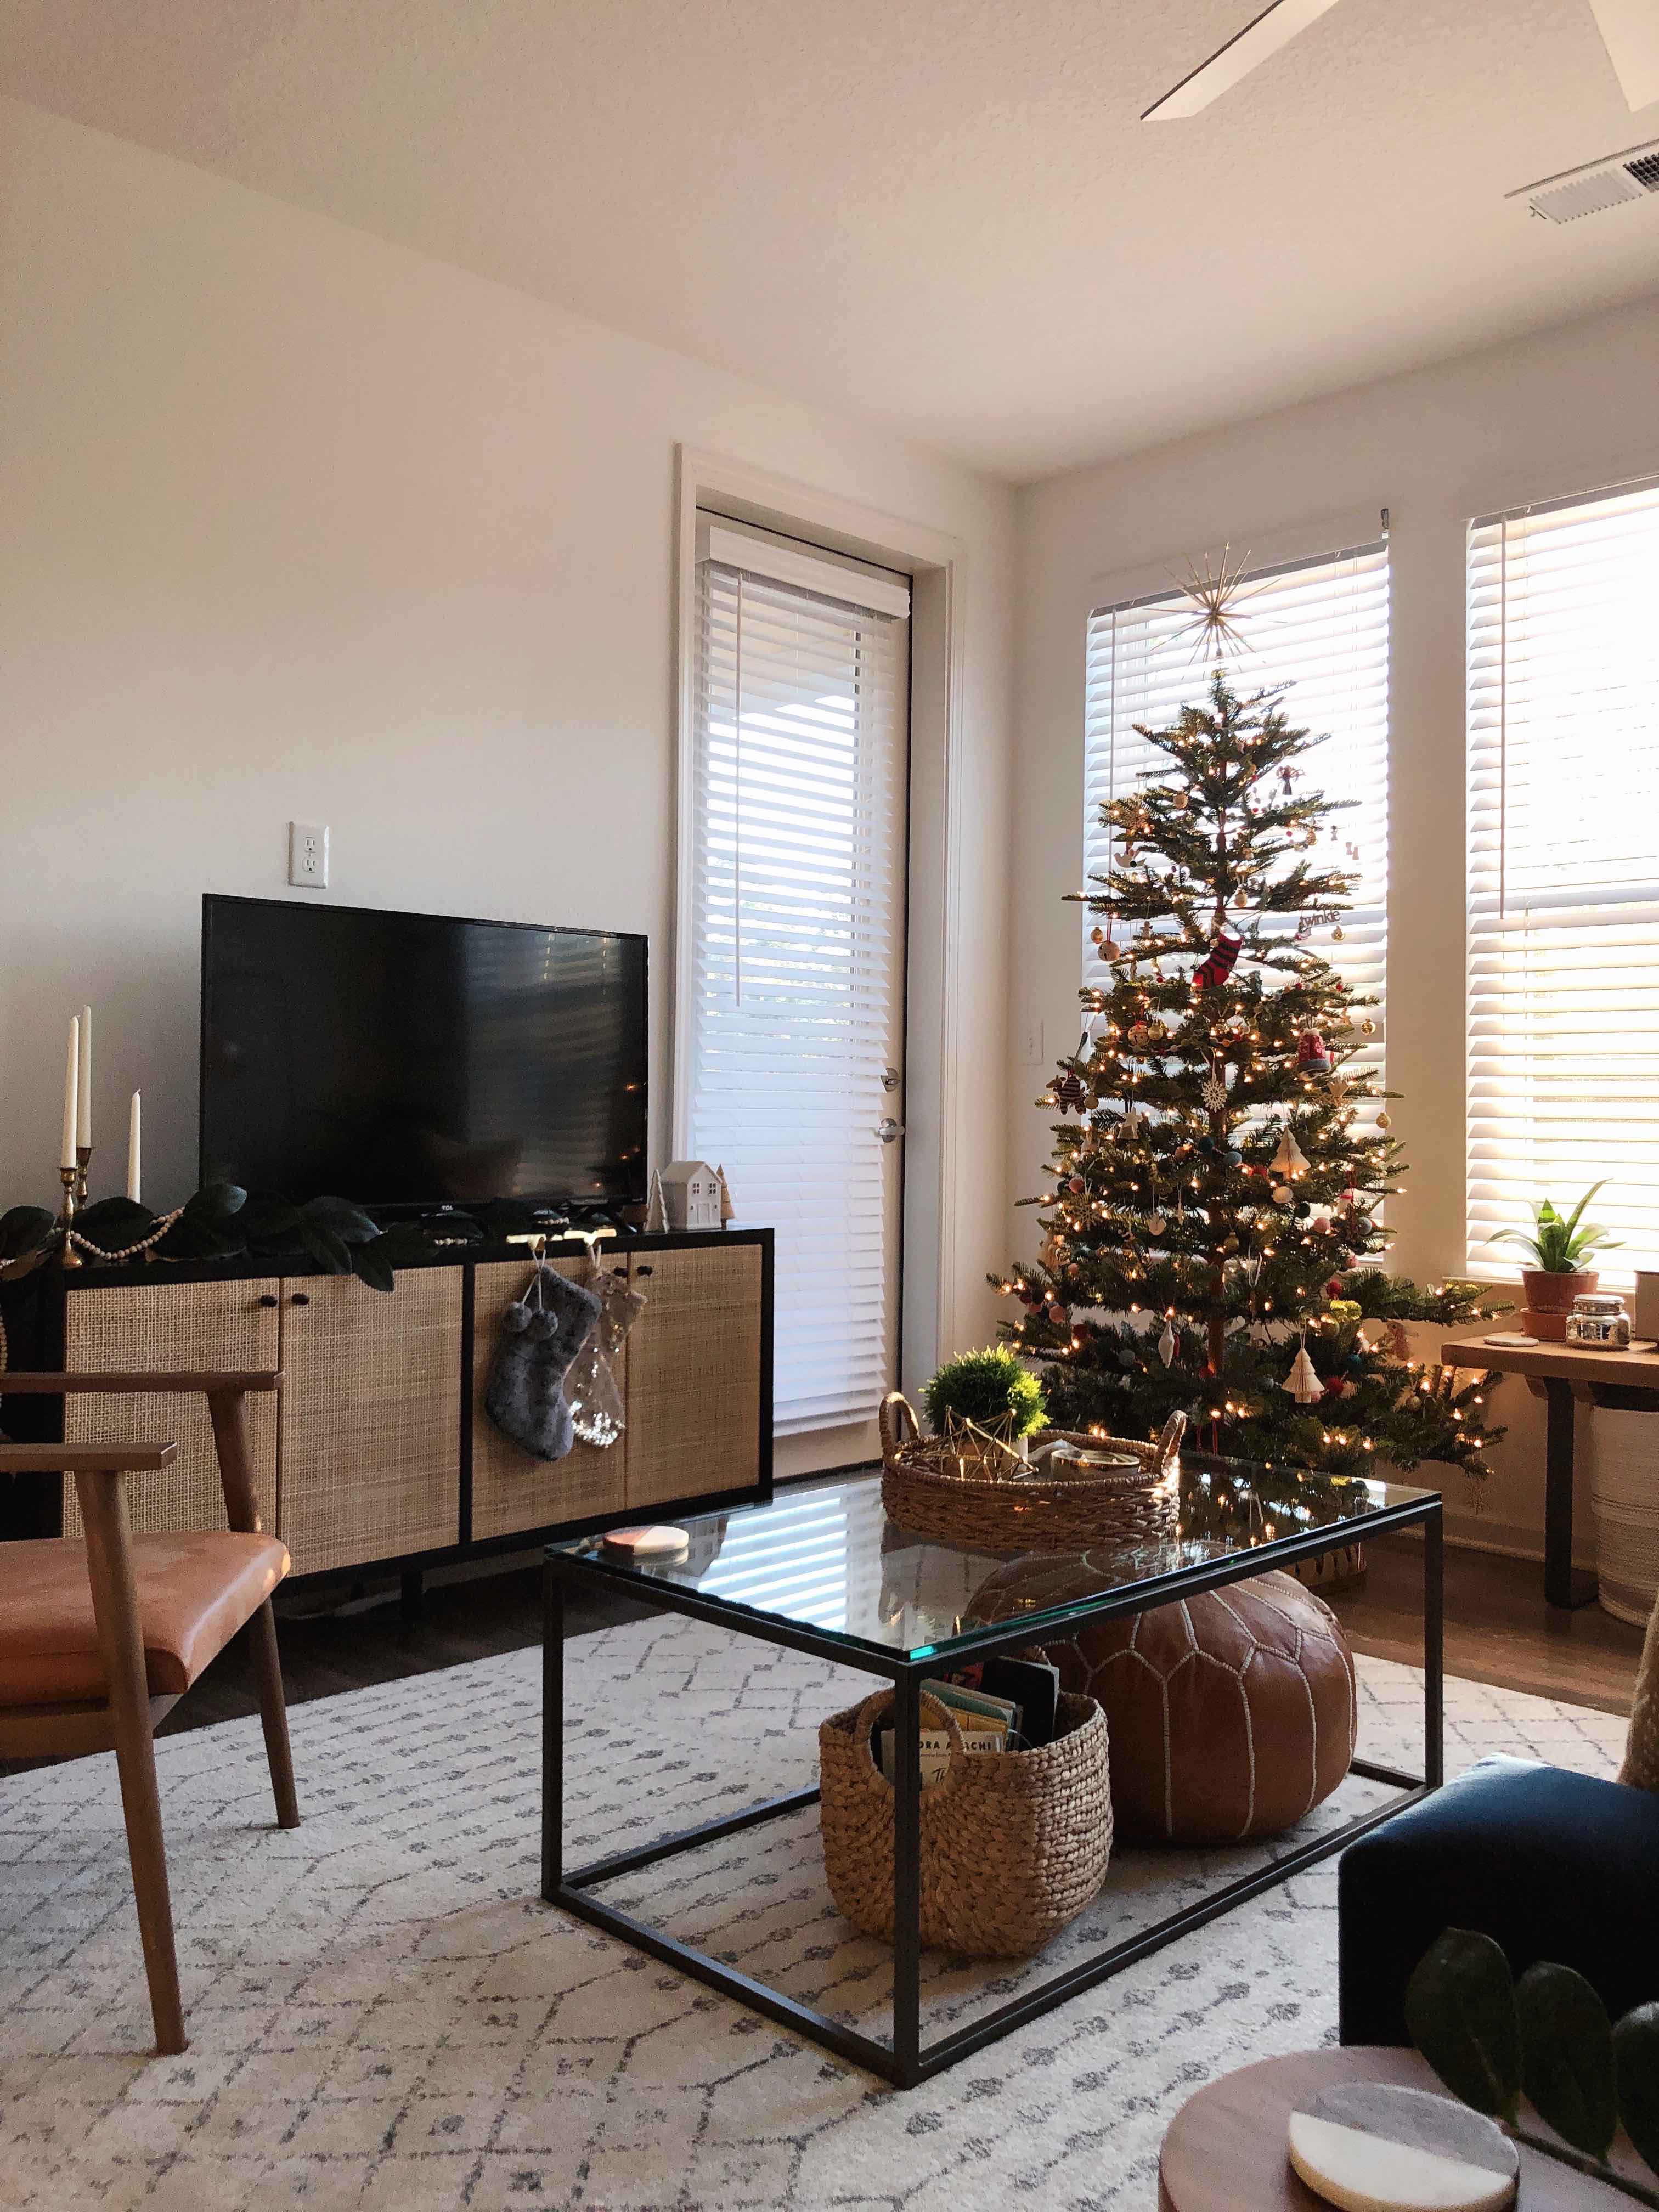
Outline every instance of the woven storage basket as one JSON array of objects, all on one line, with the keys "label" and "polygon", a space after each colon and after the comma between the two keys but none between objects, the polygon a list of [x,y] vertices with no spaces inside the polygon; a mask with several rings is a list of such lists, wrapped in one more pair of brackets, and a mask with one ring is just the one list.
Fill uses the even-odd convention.
[{"label": "woven storage basket", "polygon": [[[1087,1906],[1105,1877],[1113,1838],[1106,1723],[1099,1705],[1087,1697],[1061,1694],[1054,1741],[1036,1750],[969,1754],[951,1714],[927,1695],[923,1708],[940,1717],[951,1739],[948,1772],[921,1793],[921,1939],[924,1945],[982,1957],[1023,1956],[1036,1951]],[[885,1689],[821,1723],[821,1829],[828,1885],[839,1911],[865,1933],[890,1942],[893,1920],[894,1791],[873,1760],[869,1742],[873,1725],[893,1704],[893,1692]]]},{"label": "woven storage basket", "polygon": [[883,1402],[878,1414],[884,1460],[883,1505],[890,1519],[926,1538],[993,1551],[1082,1549],[1103,1540],[1145,1541],[1172,1534],[1176,1516],[1176,1467],[1165,1443],[1048,1430],[1030,1439],[1036,1447],[1064,1438],[1083,1449],[1121,1450],[1139,1461],[1139,1471],[1097,1471],[1060,1476],[1030,1471],[1012,1449],[989,1437],[926,1438],[903,1394],[893,1392]]}]

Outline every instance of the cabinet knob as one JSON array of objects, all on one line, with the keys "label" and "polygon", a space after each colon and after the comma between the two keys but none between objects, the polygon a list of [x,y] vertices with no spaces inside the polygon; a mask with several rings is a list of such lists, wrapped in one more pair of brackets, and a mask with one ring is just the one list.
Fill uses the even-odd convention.
[{"label": "cabinet knob", "polygon": [[642,1277],[653,1275],[653,1267],[648,1264],[642,1264],[636,1267],[634,1271],[635,1274]]},{"label": "cabinet knob", "polygon": [[280,1301],[276,1295],[268,1293],[260,1295],[256,1302],[260,1309],[273,1309],[278,1307]]},{"label": "cabinet knob", "polygon": [[307,1306],[311,1302],[309,1294],[301,1291],[296,1291],[292,1295],[290,1303],[295,1306]]}]

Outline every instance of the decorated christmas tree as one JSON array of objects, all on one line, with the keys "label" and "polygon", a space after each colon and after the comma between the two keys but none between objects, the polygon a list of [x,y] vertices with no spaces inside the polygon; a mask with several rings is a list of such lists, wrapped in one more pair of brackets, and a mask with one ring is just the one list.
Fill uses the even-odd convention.
[{"label": "decorated christmas tree", "polygon": [[[1284,687],[1240,696],[1222,665],[1172,728],[1139,730],[1167,765],[1159,777],[1103,806],[1112,838],[1107,870],[1079,895],[1094,914],[1099,979],[1083,988],[1083,1036],[1039,1103],[1058,1108],[1050,1187],[1044,1194],[1042,1255],[998,1285],[1024,1308],[1005,1334],[1042,1370],[1056,1425],[1146,1436],[1181,1407],[1210,1449],[1279,1466],[1358,1473],[1379,1456],[1407,1468],[1429,1457],[1482,1472],[1484,1376],[1411,1364],[1398,1322],[1418,1318],[1458,1324],[1485,1310],[1468,1282],[1420,1293],[1375,1266],[1391,1237],[1379,1212],[1403,1168],[1372,1067],[1373,1000],[1356,997],[1310,939],[1317,928],[1339,946],[1354,878],[1319,857],[1335,807],[1304,781],[1299,761],[1319,741],[1286,717]],[[1205,643],[1234,641],[1224,591],[1200,603]]]}]

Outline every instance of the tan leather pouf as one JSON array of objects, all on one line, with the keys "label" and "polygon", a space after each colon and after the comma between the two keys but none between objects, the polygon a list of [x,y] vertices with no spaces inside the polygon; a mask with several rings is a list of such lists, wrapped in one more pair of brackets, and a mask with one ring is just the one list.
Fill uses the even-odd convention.
[{"label": "tan leather pouf", "polygon": [[[1135,1616],[1085,1624],[1069,1638],[1045,1640],[1042,1650],[1059,1668],[1063,1688],[1094,1696],[1106,1712],[1114,1819],[1121,1842],[1198,1844],[1272,1834],[1294,1825],[1341,1784],[1354,1754],[1356,1717],[1354,1669],[1346,1638],[1330,1608],[1285,1572],[1274,1571]],[[975,1595],[975,1617],[1006,1619],[1029,1605],[1056,1602],[1059,1593],[1046,1587],[1058,1563],[1029,1559],[1004,1570]]]}]

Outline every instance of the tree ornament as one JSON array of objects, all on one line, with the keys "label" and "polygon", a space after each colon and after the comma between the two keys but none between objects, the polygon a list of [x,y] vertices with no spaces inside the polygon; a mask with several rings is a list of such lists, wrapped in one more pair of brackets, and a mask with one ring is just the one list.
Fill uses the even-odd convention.
[{"label": "tree ornament", "polygon": [[1195,970],[1191,979],[1191,987],[1195,994],[1221,986],[1231,976],[1242,949],[1242,938],[1224,922],[1220,926],[1204,960]]},{"label": "tree ornament", "polygon": [[1119,1141],[1126,1142],[1136,1140],[1142,1135],[1145,1124],[1144,1118],[1133,1101],[1127,1101],[1117,1130]]},{"label": "tree ornament", "polygon": [[1069,1070],[1052,1082],[1051,1090],[1054,1100],[1063,1115],[1069,1109],[1082,1114],[1087,1103],[1087,1090],[1080,1076],[1074,1072]]},{"label": "tree ornament", "polygon": [[1379,1111],[1376,1117],[1376,1126],[1379,1131],[1386,1132],[1391,1126],[1391,1116],[1385,1111]]},{"label": "tree ornament", "polygon": [[1293,1203],[1294,1193],[1288,1184],[1278,1184],[1272,1188],[1271,1195],[1273,1204],[1285,1208]]},{"label": "tree ornament", "polygon": [[1319,1400],[1323,1394],[1323,1387],[1310,1358],[1304,1340],[1288,1376],[1279,1387],[1301,1404],[1310,1404]]},{"label": "tree ornament", "polygon": [[1310,1164],[1291,1131],[1287,1127],[1281,1137],[1278,1148],[1271,1163],[1272,1169],[1282,1177],[1296,1176],[1306,1170]]},{"label": "tree ornament", "polygon": [[1228,1093],[1224,1079],[1213,1071],[1203,1085],[1200,1095],[1203,1105],[1212,1113],[1220,1113],[1225,1110],[1228,1102]]},{"label": "tree ornament", "polygon": [[1340,923],[1333,926],[1331,934],[1333,942],[1341,942],[1344,939],[1344,932]]},{"label": "tree ornament", "polygon": [[1178,816],[1184,816],[1188,812],[1190,806],[1190,798],[1186,791],[1177,791],[1170,800],[1170,811]]},{"label": "tree ornament", "polygon": [[1368,1037],[1376,1035],[1376,1025],[1374,1020],[1368,1016],[1361,1019],[1358,1026],[1361,1034]]},{"label": "tree ornament", "polygon": [[1166,1318],[1158,1345],[1160,1358],[1166,1370],[1172,1364],[1176,1350],[1177,1341],[1172,1319]]},{"label": "tree ornament", "polygon": [[1333,1066],[1332,1058],[1323,1038],[1317,1030],[1309,1030],[1303,1032],[1297,1039],[1297,1059],[1298,1068],[1304,1073],[1328,1073]]},{"label": "tree ornament", "polygon": [[1085,1179],[1081,1175],[1074,1175],[1068,1179],[1067,1188],[1073,1194],[1082,1194],[1086,1189]]},{"label": "tree ornament", "polygon": [[1163,1214],[1154,1212],[1146,1217],[1146,1227],[1149,1235],[1154,1237],[1163,1237],[1167,1228],[1167,1220]]},{"label": "tree ornament", "polygon": [[1344,1103],[1352,1087],[1349,1079],[1333,1074],[1328,1084],[1328,1094],[1334,1104],[1340,1107]]}]

